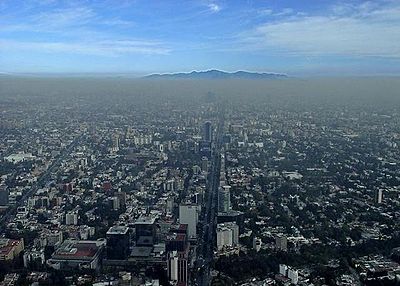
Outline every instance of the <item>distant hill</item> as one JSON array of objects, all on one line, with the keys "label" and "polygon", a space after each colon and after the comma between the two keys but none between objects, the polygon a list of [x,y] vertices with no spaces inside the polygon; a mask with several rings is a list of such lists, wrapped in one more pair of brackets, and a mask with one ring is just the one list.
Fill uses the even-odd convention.
[{"label": "distant hill", "polygon": [[250,72],[242,71],[230,72],[226,72],[218,70],[209,70],[207,71],[193,71],[189,73],[180,73],[158,74],[153,74],[143,77],[149,79],[281,79],[289,77],[285,74],[273,73],[266,73]]}]

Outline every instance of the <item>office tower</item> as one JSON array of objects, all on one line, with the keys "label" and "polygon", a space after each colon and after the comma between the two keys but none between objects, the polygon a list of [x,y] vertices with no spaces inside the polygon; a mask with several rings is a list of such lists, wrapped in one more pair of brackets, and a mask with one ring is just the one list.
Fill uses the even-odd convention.
[{"label": "office tower", "polygon": [[231,187],[227,185],[225,185],[219,188],[218,201],[218,211],[221,212],[227,212],[231,209],[230,196],[230,189]]},{"label": "office tower", "polygon": [[156,242],[156,231],[155,218],[146,216],[141,216],[140,218],[136,220],[135,225],[135,236],[136,246],[153,246]]},{"label": "office tower", "polygon": [[108,230],[106,234],[107,244],[107,258],[113,260],[121,260],[125,259],[129,256],[130,250],[130,237],[129,228],[125,226],[113,226]]},{"label": "office tower", "polygon": [[201,169],[203,172],[207,172],[208,170],[209,161],[207,157],[204,156],[203,158],[202,156]]},{"label": "office tower", "polygon": [[9,201],[9,192],[6,186],[4,185],[0,185],[0,206],[4,206],[8,205]]},{"label": "office tower", "polygon": [[113,197],[112,200],[113,210],[119,210],[121,206],[120,198],[117,196]]},{"label": "office tower", "polygon": [[212,126],[210,121],[206,121],[204,124],[203,129],[203,140],[207,142],[211,142],[212,140]]},{"label": "office tower", "polygon": [[229,223],[218,224],[216,229],[217,235],[217,247],[219,250],[225,247],[230,247],[238,245],[239,241],[239,229],[236,223],[231,222]]},{"label": "office tower", "polygon": [[194,238],[196,238],[197,233],[196,228],[197,228],[198,216],[198,206],[196,205],[189,205],[185,204],[179,206],[179,222],[182,224],[187,224],[188,226],[188,233],[189,239]]},{"label": "office tower", "polygon": [[276,242],[276,249],[279,250],[283,251],[287,251],[287,240],[286,236],[280,235],[278,235],[275,240]]},{"label": "office tower", "polygon": [[183,251],[173,251],[168,253],[168,262],[167,260],[168,275],[169,281],[173,283],[170,284],[177,285],[187,285],[188,279],[188,254],[187,250]]},{"label": "office tower", "polygon": [[382,189],[378,189],[377,191],[376,189],[375,196],[375,201],[377,204],[381,204],[383,200],[383,191]]},{"label": "office tower", "polygon": [[279,274],[283,276],[286,276],[288,271],[288,269],[287,265],[283,264],[279,264]]},{"label": "office tower", "polygon": [[114,135],[113,138],[113,145],[112,150],[115,151],[119,151],[120,145],[119,147],[120,143],[120,140],[119,135]]},{"label": "office tower", "polygon": [[78,214],[75,212],[68,212],[65,217],[65,221],[66,225],[77,225],[78,223]]},{"label": "office tower", "polygon": [[291,281],[293,285],[294,284],[296,285],[298,282],[298,271],[290,268],[288,270],[288,277]]}]

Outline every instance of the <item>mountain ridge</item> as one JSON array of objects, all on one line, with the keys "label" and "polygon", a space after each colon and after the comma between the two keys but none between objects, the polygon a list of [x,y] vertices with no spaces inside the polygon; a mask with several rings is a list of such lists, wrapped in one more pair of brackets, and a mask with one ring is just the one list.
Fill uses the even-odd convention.
[{"label": "mountain ridge", "polygon": [[234,72],[227,72],[219,70],[213,69],[212,70],[200,71],[183,72],[177,73],[152,74],[142,77],[148,79],[278,79],[289,78],[286,74],[268,72],[252,72],[239,70]]}]

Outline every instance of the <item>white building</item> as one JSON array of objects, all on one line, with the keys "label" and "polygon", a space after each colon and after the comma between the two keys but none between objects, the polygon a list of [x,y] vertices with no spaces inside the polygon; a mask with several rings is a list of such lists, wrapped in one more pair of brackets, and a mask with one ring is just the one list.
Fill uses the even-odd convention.
[{"label": "white building", "polygon": [[187,251],[177,252],[179,251],[173,251],[168,253],[167,268],[169,281],[170,281],[172,285],[180,285],[184,286],[187,285],[188,279],[188,255]]},{"label": "white building", "polygon": [[217,247],[219,251],[225,247],[230,247],[238,245],[239,241],[239,228],[237,224],[233,222],[228,222],[230,223],[222,223],[217,225]]},{"label": "white building", "polygon": [[182,224],[187,224],[188,226],[188,234],[189,238],[196,238],[197,232],[196,227],[197,229],[198,217],[198,206],[196,205],[189,205],[185,204],[179,206],[179,222]]},{"label": "white building", "polygon": [[284,264],[279,264],[279,274],[283,276],[288,277],[291,281],[291,283],[296,285],[298,283],[299,277],[298,270],[296,270]]},{"label": "white building", "polygon": [[287,274],[288,269],[287,265],[283,264],[279,264],[279,274],[284,275],[282,276],[286,276]]},{"label": "white building", "polygon": [[375,200],[377,204],[381,204],[383,200],[383,191],[382,189],[378,189],[375,194]]},{"label": "white building", "polygon": [[232,231],[230,228],[223,226],[218,225],[217,228],[217,247],[219,251],[225,247],[232,247],[233,245],[232,236]]},{"label": "white building", "polygon": [[261,249],[262,242],[261,238],[255,237],[253,239],[253,249],[257,252],[259,252]]},{"label": "white building", "polygon": [[66,214],[66,218],[65,221],[66,225],[77,225],[78,223],[78,214],[74,212],[69,212]]},{"label": "white building", "polygon": [[291,279],[292,284],[297,284],[298,282],[298,271],[290,268],[288,270],[288,278]]}]

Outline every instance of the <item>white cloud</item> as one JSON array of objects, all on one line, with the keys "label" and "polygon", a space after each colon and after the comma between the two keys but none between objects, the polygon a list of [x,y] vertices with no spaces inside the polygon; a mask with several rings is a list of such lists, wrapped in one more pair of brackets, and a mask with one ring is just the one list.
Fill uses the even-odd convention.
[{"label": "white cloud", "polygon": [[290,15],[294,13],[294,10],[291,8],[285,8],[283,9],[279,12],[275,13],[274,16],[285,16]]},{"label": "white cloud", "polygon": [[373,3],[366,3],[357,6],[343,5],[334,7],[329,15],[317,15],[311,16],[298,14],[294,16],[282,17],[278,20],[262,24],[252,31],[243,35],[242,39],[246,48],[255,49],[265,49],[297,54],[322,55],[374,56],[389,57],[400,57],[400,4],[387,4],[378,6]]},{"label": "white cloud", "polygon": [[132,40],[122,40],[94,42],[37,42],[1,40],[0,38],[0,50],[9,50],[16,51],[14,50],[53,53],[58,53],[81,54],[103,56],[117,56],[125,54],[158,54],[160,55],[167,54],[171,51],[167,48],[163,47],[162,43],[150,41]]},{"label": "white cloud", "polygon": [[212,3],[211,3],[207,5],[209,6],[208,7],[211,12],[216,13],[220,11],[221,9],[221,8],[218,4]]},{"label": "white cloud", "polygon": [[96,13],[92,9],[85,7],[78,7],[74,8],[58,9],[53,11],[45,12],[41,13],[33,17],[33,22],[40,26],[51,27],[57,27],[78,26],[86,24],[95,19]]}]

